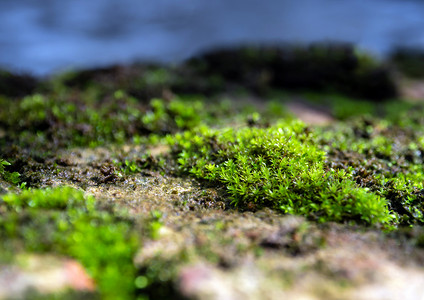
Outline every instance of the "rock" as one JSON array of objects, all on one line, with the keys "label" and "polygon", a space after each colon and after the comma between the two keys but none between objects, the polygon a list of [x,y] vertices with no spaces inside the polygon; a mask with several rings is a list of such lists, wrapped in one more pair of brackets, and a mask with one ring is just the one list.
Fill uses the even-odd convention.
[{"label": "rock", "polygon": [[41,294],[58,294],[68,292],[69,289],[78,292],[86,293],[87,292],[94,292],[95,286],[93,281],[79,263],[71,259],[55,257],[56,256],[26,254],[16,256],[16,264],[4,265],[0,268],[0,299],[7,299],[11,298],[15,299],[24,297],[26,293],[35,291]]}]

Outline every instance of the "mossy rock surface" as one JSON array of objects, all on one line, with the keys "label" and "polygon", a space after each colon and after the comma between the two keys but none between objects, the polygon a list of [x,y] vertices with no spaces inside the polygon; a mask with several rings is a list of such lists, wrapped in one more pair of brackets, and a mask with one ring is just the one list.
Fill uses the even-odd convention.
[{"label": "mossy rock surface", "polygon": [[[377,299],[395,299],[409,286],[414,299],[421,295],[420,287],[424,282],[423,201],[424,105],[397,100],[373,103],[366,97],[358,100],[335,92],[288,91],[273,83],[263,66],[273,66],[273,59],[286,59],[283,51],[243,49],[225,55],[244,61],[240,70],[212,70],[197,60],[182,66],[139,65],[71,73],[42,81],[27,95],[0,95],[0,238],[0,298],[57,299],[221,299],[227,297],[234,299],[366,299],[372,294]],[[37,278],[43,274],[21,264],[23,257],[37,258],[39,262],[57,261],[59,274],[64,274],[69,262],[80,267],[86,285],[77,285],[70,279],[60,288],[43,289]],[[311,48],[296,52],[298,56],[319,57],[342,68],[356,68],[354,63],[365,64],[365,59],[345,47],[330,49]],[[300,121],[302,111],[292,110],[292,103],[299,103],[314,113],[326,116],[327,123],[319,125]],[[3,283],[9,269],[23,278],[33,278],[20,286],[19,293]],[[241,71],[236,82],[227,80],[227,72]],[[264,77],[251,77],[249,72],[257,68]],[[367,66],[381,67],[377,62],[368,61]],[[222,59],[222,68],[229,67]]]}]

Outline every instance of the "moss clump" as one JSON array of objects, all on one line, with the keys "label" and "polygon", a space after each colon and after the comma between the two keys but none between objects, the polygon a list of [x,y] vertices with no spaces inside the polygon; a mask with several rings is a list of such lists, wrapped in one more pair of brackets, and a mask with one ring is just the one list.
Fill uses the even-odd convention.
[{"label": "moss clump", "polygon": [[175,98],[169,101],[157,98],[153,99],[147,104],[127,95],[123,90],[117,90],[111,95],[107,95],[99,99],[87,92],[82,93],[66,92],[60,95],[52,94],[35,94],[16,100],[5,98],[1,99],[0,123],[6,130],[7,134],[0,138],[0,144],[17,144],[24,147],[55,149],[76,146],[87,146],[94,147],[112,143],[121,144],[134,138],[154,133],[160,135],[193,128],[198,125],[203,119],[207,119],[202,102]]},{"label": "moss clump", "polygon": [[177,98],[172,101],[167,102],[158,98],[150,100],[150,109],[142,117],[142,121],[146,128],[152,132],[162,133],[165,132],[172,132],[176,129],[181,129],[185,130],[193,128],[199,125],[203,119],[208,116],[204,113],[204,103],[196,99],[189,99],[189,101]]},{"label": "moss clump", "polygon": [[386,200],[378,195],[356,185],[350,172],[326,168],[324,164],[325,154],[314,145],[313,136],[302,123],[296,121],[283,123],[266,129],[256,128],[214,130],[204,127],[195,131],[189,131],[169,138],[169,142],[174,148],[174,154],[182,171],[188,172],[196,177],[225,184],[235,206],[268,206],[286,213],[304,215],[320,221],[351,221],[367,224],[387,224],[393,219],[388,210]]},{"label": "moss clump", "polygon": [[[327,152],[327,165],[338,170],[353,170],[353,178],[357,184],[370,190],[387,199],[389,207],[396,217],[396,224],[402,226],[409,226],[417,224],[424,224],[423,189],[424,175],[423,160],[424,146],[421,142],[423,134],[422,129],[418,126],[407,125],[412,119],[398,124],[399,118],[395,117],[392,110],[386,119],[376,118],[359,118],[352,120],[347,124],[340,124],[327,128],[317,129],[317,143],[319,147]],[[399,110],[398,114],[405,115],[406,111]],[[416,111],[422,113],[422,108]]]},{"label": "moss clump", "polygon": [[421,79],[424,78],[424,50],[414,49],[402,48],[396,50],[391,56],[391,62],[395,65],[397,69],[401,71],[403,75],[413,78]]},{"label": "moss clump", "polygon": [[3,251],[31,251],[54,252],[73,257],[83,264],[91,276],[95,279],[101,295],[105,299],[133,299],[135,291],[134,280],[136,276],[136,269],[133,263],[133,258],[140,242],[133,231],[134,225],[132,221],[110,212],[96,208],[95,198],[87,196],[81,191],[68,187],[61,187],[44,190],[27,190],[19,194],[10,193],[3,196],[0,205],[1,212],[0,219],[0,236],[4,242],[1,247]]},{"label": "moss clump", "polygon": [[334,118],[345,121],[357,117],[362,116],[366,116],[375,115],[377,111],[378,105],[377,103],[353,98],[338,94],[319,94],[310,92],[303,94],[304,98],[311,102],[321,106],[325,105],[325,106],[329,111]]},{"label": "moss clump", "polygon": [[9,162],[0,158],[0,178],[6,181],[15,185],[19,183],[20,181],[20,174],[17,172],[10,172],[6,170],[6,167],[11,165]]},{"label": "moss clump", "polygon": [[10,97],[18,97],[33,93],[36,88],[38,83],[36,79],[28,75],[22,74],[13,74],[7,71],[0,69],[0,96],[2,95]]},{"label": "moss clump", "polygon": [[248,47],[241,47],[234,49],[224,49],[207,53],[189,61],[188,66],[197,71],[200,77],[218,77],[223,81],[241,85],[255,92],[265,93],[270,87],[279,89],[282,87],[293,90],[309,90],[329,92],[339,92],[353,96],[376,100],[383,100],[395,97],[397,93],[395,85],[387,67],[378,62],[370,56],[357,52],[352,45],[341,44],[337,45],[314,44],[309,47],[264,47],[260,48]]}]

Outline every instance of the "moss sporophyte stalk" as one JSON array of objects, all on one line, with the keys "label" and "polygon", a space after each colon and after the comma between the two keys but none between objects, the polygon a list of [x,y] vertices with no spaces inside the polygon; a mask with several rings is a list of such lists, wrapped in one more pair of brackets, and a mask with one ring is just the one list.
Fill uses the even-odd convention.
[{"label": "moss sporophyte stalk", "polygon": [[169,137],[168,141],[173,147],[173,152],[177,159],[181,171],[191,174],[197,178],[210,180],[219,184],[224,184],[235,206],[246,206],[251,203],[258,207],[270,207],[285,213],[303,215],[321,222],[328,221],[349,221],[371,225],[376,224],[389,225],[396,218],[389,212],[387,200],[366,188],[359,187],[353,180],[352,171],[338,170],[325,167],[325,153],[314,144],[314,135],[301,121],[292,121],[278,124],[269,128],[251,128],[214,130],[207,127],[203,127]]}]

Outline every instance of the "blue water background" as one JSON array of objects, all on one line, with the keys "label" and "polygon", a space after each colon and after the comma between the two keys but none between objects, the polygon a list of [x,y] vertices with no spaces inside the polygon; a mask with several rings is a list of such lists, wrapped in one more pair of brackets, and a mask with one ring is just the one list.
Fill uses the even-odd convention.
[{"label": "blue water background", "polygon": [[38,0],[0,0],[0,66],[14,71],[29,72],[35,75],[44,75],[74,68],[84,68],[139,61],[178,62],[206,49],[222,46],[245,44],[307,43],[321,41],[341,41],[354,43],[360,48],[381,56],[400,46],[410,46],[424,48],[424,1],[417,0],[233,0]]}]

